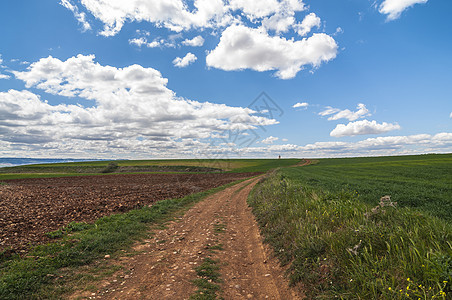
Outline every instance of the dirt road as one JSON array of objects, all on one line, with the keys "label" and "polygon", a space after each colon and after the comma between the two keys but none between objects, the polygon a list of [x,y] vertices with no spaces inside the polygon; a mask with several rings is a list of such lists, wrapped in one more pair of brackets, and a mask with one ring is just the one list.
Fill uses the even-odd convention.
[{"label": "dirt road", "polygon": [[205,199],[186,212],[184,216],[168,224],[165,230],[156,230],[152,237],[134,248],[141,254],[130,257],[124,257],[118,260],[127,272],[105,281],[96,293],[75,294],[72,298],[81,297],[96,299],[188,299],[197,289],[191,282],[198,277],[194,269],[208,257],[217,261],[222,281],[217,295],[226,299],[297,299],[302,298],[291,290],[283,276],[283,271],[271,255],[269,250],[263,245],[258,226],[251,211],[246,202],[248,194],[260,178],[253,178],[226,189]]}]

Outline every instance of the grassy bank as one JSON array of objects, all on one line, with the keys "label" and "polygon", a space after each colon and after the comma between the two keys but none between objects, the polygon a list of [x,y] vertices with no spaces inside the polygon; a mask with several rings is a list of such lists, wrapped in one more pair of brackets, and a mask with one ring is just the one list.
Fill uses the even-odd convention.
[{"label": "grassy bank", "polygon": [[0,299],[58,299],[62,294],[67,293],[78,279],[80,267],[92,264],[106,255],[114,256],[122,249],[127,249],[133,242],[149,235],[149,226],[163,223],[207,196],[237,183],[235,182],[212,190],[190,195],[181,199],[172,199],[160,201],[150,207],[145,207],[125,213],[101,218],[93,224],[79,223],[73,223],[55,232],[49,233],[50,236],[57,238],[54,243],[38,246],[22,257],[17,256],[9,257],[4,253],[0,253]]},{"label": "grassy bank", "polygon": [[[401,207],[391,202],[399,199],[379,201],[386,193],[377,191],[378,196],[371,201],[373,190],[366,196],[346,187],[328,189],[328,180],[315,173],[316,179],[315,184],[307,184],[310,178],[308,173],[314,166],[285,169],[271,174],[253,190],[249,200],[267,242],[271,244],[281,262],[288,267],[288,272],[292,284],[299,284],[310,299],[330,299],[336,297],[347,299],[445,299],[451,294],[452,264],[452,228],[450,222],[407,205]],[[337,181],[344,180],[345,175],[337,171]],[[316,167],[321,167],[322,161]],[[302,172],[296,170],[305,168]],[[373,176],[378,181],[378,175]]]}]

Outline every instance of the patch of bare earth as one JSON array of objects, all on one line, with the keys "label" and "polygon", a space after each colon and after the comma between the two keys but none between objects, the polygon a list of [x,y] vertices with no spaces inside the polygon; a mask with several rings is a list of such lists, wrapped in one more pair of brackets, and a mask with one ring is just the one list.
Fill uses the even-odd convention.
[{"label": "patch of bare earth", "polygon": [[[194,268],[199,265],[208,257],[218,261],[222,280],[218,296],[227,299],[299,299],[303,296],[289,287],[282,270],[268,248],[264,247],[257,223],[246,201],[249,193],[259,179],[254,178],[233,186],[215,194],[198,203],[181,217],[167,224],[166,229],[155,230],[153,237],[134,247],[139,254],[129,257],[125,256],[116,260],[112,259],[112,263],[123,265],[124,271],[103,282],[96,292],[78,292],[69,298],[108,299],[188,299],[197,289],[192,282],[197,276]],[[219,250],[210,251],[218,245]]]},{"label": "patch of bare earth", "polygon": [[72,221],[81,222],[93,222],[103,216],[124,212],[153,203],[160,200],[171,198],[179,198],[194,193],[214,188],[237,180],[251,177],[259,173],[200,173],[196,174],[130,174],[95,176],[49,178],[5,180],[6,185],[0,185],[0,251],[7,249],[14,251],[26,249],[29,244],[34,244],[50,241],[44,233],[56,230]]}]

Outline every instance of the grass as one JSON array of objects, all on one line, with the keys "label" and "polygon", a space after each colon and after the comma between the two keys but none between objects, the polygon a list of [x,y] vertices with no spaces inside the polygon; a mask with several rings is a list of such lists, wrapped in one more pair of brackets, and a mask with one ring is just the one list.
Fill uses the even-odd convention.
[{"label": "grass", "polygon": [[220,289],[220,286],[217,284],[222,282],[220,276],[222,275],[218,272],[220,268],[218,264],[220,262],[207,257],[200,266],[196,267],[195,270],[198,277],[193,281],[194,285],[198,287],[198,289],[195,294],[191,295],[189,299],[196,300],[213,300],[217,299],[217,293]]},{"label": "grass", "polygon": [[146,236],[151,225],[163,223],[178,213],[211,194],[233,185],[240,181],[207,191],[187,196],[181,199],[172,199],[159,201],[150,207],[145,207],[125,213],[101,218],[93,224],[79,223],[72,223],[61,229],[48,234],[57,239],[54,243],[38,246],[22,257],[18,256],[8,257],[5,252],[0,254],[0,299],[58,299],[65,293],[69,292],[73,283],[81,278],[74,276],[79,268],[94,264],[107,254],[114,256],[122,249],[127,249],[134,242]]},{"label": "grass", "polygon": [[288,168],[283,171],[284,175],[289,177],[299,184],[331,192],[339,192],[344,190],[357,192],[360,200],[372,205],[383,195],[391,195],[392,199],[398,203],[399,207],[410,207],[452,222],[452,154],[442,154],[440,155],[428,155],[389,157],[324,159],[315,164],[300,168]]},{"label": "grass", "polygon": [[271,169],[295,165],[300,159],[224,159],[220,160],[216,159],[187,159],[185,160],[149,160],[103,161],[77,162],[68,163],[40,164],[12,167],[0,168],[0,180],[28,178],[41,178],[74,176],[101,175],[105,173],[115,174],[120,173],[139,173],[172,172],[182,173],[189,172],[266,172]]},{"label": "grass", "polygon": [[[448,217],[428,205],[416,205],[404,200],[404,191],[422,202],[428,193],[416,188],[414,178],[418,178],[418,183],[433,190],[439,189],[451,175],[445,173],[451,155],[415,157],[332,160],[320,160],[318,165],[296,168],[289,168],[272,173],[256,186],[249,198],[249,202],[264,234],[266,242],[271,244],[282,264],[288,266],[288,275],[292,284],[301,286],[309,299],[330,299],[336,297],[346,299],[445,299],[451,295],[452,265],[452,227]],[[447,191],[443,191],[437,204],[451,200]],[[418,170],[421,164],[426,172],[415,175],[409,173]],[[379,203],[380,198],[388,193],[393,198]],[[428,171],[432,166],[438,168],[438,175]],[[391,181],[387,176],[394,174],[394,185],[388,185]],[[431,177],[439,178],[437,182],[427,184]],[[413,192],[411,188],[415,189],[421,196]],[[358,173],[362,175],[360,182]],[[367,175],[364,170],[372,173]],[[393,201],[401,204],[396,206]]]}]

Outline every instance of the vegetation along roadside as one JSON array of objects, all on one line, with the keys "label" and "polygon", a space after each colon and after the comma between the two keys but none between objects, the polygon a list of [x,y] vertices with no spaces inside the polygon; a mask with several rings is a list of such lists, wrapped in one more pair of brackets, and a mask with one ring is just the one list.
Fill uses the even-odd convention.
[{"label": "vegetation along roadside", "polygon": [[340,159],[321,160],[316,165],[278,170],[266,176],[255,188],[249,198],[249,202],[260,225],[266,241],[271,244],[282,264],[288,266],[288,274],[292,284],[301,286],[310,299],[330,299],[335,297],[349,299],[446,299],[451,296],[452,262],[452,227],[450,223],[451,180],[449,171],[451,155],[405,157]]}]

